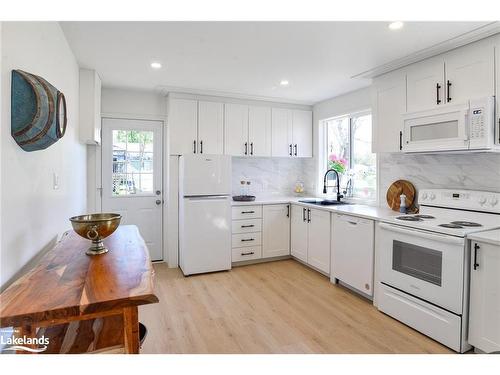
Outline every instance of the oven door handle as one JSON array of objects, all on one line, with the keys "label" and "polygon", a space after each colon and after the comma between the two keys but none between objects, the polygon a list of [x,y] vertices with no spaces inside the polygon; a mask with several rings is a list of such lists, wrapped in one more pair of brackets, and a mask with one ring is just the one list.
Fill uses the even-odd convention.
[{"label": "oven door handle", "polygon": [[411,228],[402,227],[381,222],[379,225],[380,228],[390,231],[407,235],[412,235],[416,237],[429,239],[438,241],[452,244],[463,245],[465,239],[448,235],[444,235],[437,233],[429,232],[417,229]]}]

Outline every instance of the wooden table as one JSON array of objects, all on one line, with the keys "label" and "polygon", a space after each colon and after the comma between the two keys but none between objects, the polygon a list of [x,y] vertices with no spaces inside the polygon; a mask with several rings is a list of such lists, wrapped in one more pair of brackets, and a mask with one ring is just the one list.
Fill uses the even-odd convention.
[{"label": "wooden table", "polygon": [[113,234],[104,240],[105,246],[109,249],[108,253],[96,256],[87,256],[84,251],[90,246],[90,241],[83,239],[72,230],[65,233],[60,242],[42,258],[38,265],[7,288],[0,296],[0,327],[15,327],[15,335],[33,337],[49,337],[48,349],[43,353],[77,353],[109,351],[131,353],[139,353],[138,305],[159,302],[153,291],[153,271],[147,247],[136,226],[121,225]]}]

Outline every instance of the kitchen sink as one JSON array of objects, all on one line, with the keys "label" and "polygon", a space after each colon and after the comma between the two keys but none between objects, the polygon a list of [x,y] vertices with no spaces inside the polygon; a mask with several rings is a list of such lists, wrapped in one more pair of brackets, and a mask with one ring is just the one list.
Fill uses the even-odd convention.
[{"label": "kitchen sink", "polygon": [[303,203],[319,205],[323,205],[327,206],[334,205],[346,205],[351,204],[351,203],[340,201],[325,199],[305,199],[303,200],[299,200],[299,202]]}]

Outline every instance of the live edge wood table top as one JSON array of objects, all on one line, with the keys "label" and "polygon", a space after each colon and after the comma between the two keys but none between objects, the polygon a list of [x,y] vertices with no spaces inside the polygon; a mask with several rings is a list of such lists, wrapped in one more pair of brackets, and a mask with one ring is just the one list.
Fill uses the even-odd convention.
[{"label": "live edge wood table top", "polygon": [[[123,330],[121,338],[125,352],[138,353],[138,329],[137,306],[159,302],[153,291],[153,271],[147,247],[136,226],[121,224],[113,234],[104,240],[105,246],[109,249],[108,253],[95,256],[87,256],[84,251],[90,246],[90,241],[83,239],[72,230],[65,233],[60,241],[44,256],[36,267],[10,285],[0,296],[0,327],[17,327],[25,334],[36,335],[35,328],[66,325],[63,333],[67,336],[72,329],[67,326],[72,322],[86,320],[94,324],[97,319],[101,319],[99,327],[103,328],[102,318],[110,317],[108,326],[118,327]],[[95,344],[96,338],[92,337],[94,344],[86,347],[81,352],[103,349],[113,340],[101,337],[100,344]],[[112,334],[109,328],[107,334]],[[66,352],[72,351],[66,347]],[[76,331],[81,332],[81,327]]]}]

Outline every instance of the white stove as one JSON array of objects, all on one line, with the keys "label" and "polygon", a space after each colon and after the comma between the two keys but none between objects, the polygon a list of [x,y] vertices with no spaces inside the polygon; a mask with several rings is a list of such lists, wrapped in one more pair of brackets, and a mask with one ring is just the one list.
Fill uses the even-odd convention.
[{"label": "white stove", "polygon": [[376,253],[377,257],[378,290],[376,294],[377,305],[380,310],[459,352],[463,352],[471,348],[466,339],[468,316],[468,302],[470,255],[470,245],[466,235],[471,233],[500,228],[500,193],[460,190],[430,189],[419,192],[420,213],[413,215],[402,215],[378,224]]}]

